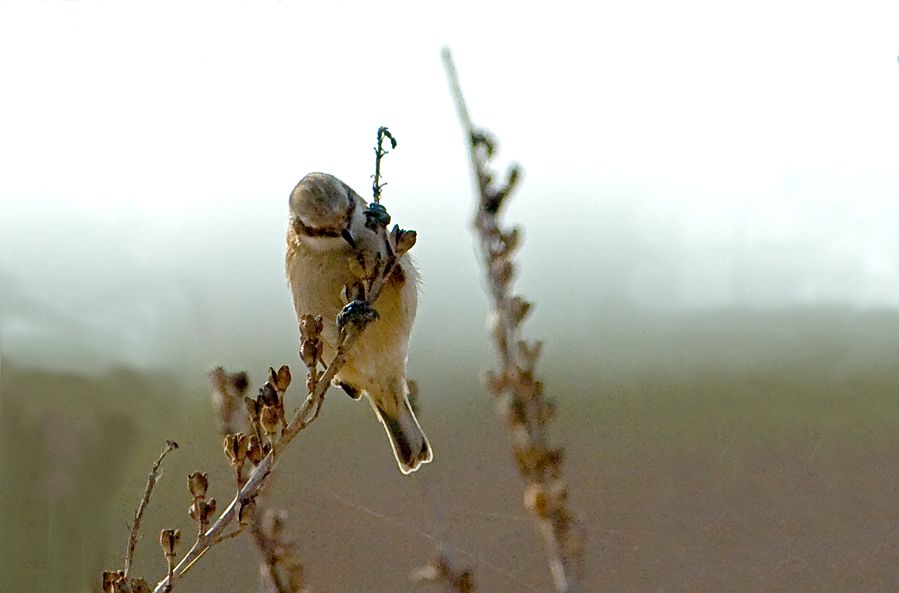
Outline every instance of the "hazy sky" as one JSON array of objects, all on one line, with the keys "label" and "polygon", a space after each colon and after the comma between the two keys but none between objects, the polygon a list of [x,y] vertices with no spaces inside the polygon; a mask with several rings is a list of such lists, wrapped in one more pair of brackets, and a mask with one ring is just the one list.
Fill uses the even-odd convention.
[{"label": "hazy sky", "polygon": [[385,161],[386,203],[397,221],[421,233],[416,252],[425,277],[421,332],[457,317],[482,316],[468,223],[471,184],[464,147],[440,62],[440,46],[452,46],[472,115],[501,139],[501,158],[522,161],[526,170],[525,185],[509,213],[529,230],[522,286],[538,298],[548,319],[564,319],[568,307],[584,298],[673,307],[823,303],[899,306],[899,76],[896,2],[725,2],[503,3],[237,2],[0,2],[0,300],[4,355],[63,359],[76,366],[83,357],[154,366],[228,358],[236,341],[257,349],[291,349],[296,338],[281,266],[287,194],[303,173],[319,169],[337,174],[364,195],[371,180],[373,135],[379,125],[389,125],[400,145]]}]

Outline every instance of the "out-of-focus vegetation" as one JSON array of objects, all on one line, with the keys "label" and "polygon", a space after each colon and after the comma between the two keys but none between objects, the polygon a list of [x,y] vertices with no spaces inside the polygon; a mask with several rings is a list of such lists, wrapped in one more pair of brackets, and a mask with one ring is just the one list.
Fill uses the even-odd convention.
[{"label": "out-of-focus vegetation", "polygon": [[[600,591],[891,591],[899,587],[899,503],[894,495],[899,479],[899,316],[889,313],[802,309],[769,313],[699,312],[685,317],[647,318],[597,327],[594,349],[575,349],[557,337],[546,346],[546,392],[558,401],[560,415],[555,435],[567,448],[573,502],[588,526],[588,589]],[[331,391],[319,422],[303,433],[280,467],[271,489],[272,503],[290,508],[289,524],[315,590],[425,591],[407,581],[407,573],[431,557],[434,539],[447,535],[460,562],[470,564],[482,591],[530,591],[550,588],[541,549],[519,502],[521,488],[489,398],[476,376],[483,362],[463,355],[457,366],[416,373],[422,392],[422,418],[435,447],[435,463],[410,478],[400,475],[368,406]],[[206,393],[166,379],[120,371],[90,378],[25,369],[3,364],[0,407],[3,476],[0,485],[0,592],[94,591],[100,570],[121,565],[131,517],[151,464],[165,438],[174,438],[182,447],[170,456],[145,518],[134,573],[152,580],[163,575],[164,564],[155,539],[162,526],[188,529],[186,475],[197,469],[210,472],[210,495],[227,500],[232,483]],[[254,590],[258,575],[254,549],[231,541],[210,552],[181,585],[195,592]],[[435,497],[444,509],[448,525],[439,523],[432,514]],[[248,369],[254,382],[262,382],[264,369]]]}]

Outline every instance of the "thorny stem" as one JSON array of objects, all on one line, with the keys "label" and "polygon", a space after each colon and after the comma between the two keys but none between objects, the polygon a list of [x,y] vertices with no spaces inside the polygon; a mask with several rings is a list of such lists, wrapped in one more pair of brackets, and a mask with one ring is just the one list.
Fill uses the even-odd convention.
[{"label": "thorny stem", "polygon": [[[335,355],[324,372],[318,379],[314,389],[308,394],[304,403],[295,413],[278,440],[273,443],[272,450],[262,459],[253,472],[218,518],[207,531],[199,536],[191,548],[174,569],[173,573],[157,584],[154,593],[162,593],[171,589],[171,585],[188,571],[201,556],[220,540],[224,530],[239,517],[241,506],[252,501],[258,496],[281,453],[300,432],[318,417],[326,393],[336,375],[346,362],[350,350],[372,320],[363,320],[348,326],[341,336]],[[397,261],[384,227],[379,225],[377,231],[387,246],[389,255],[386,259],[382,273],[376,277],[368,291],[366,303],[373,307]]]},{"label": "thorny stem", "polygon": [[126,552],[123,572],[125,578],[127,578],[133,563],[134,555],[140,527],[143,514],[149,502],[152,491],[158,479],[162,461],[168,453],[178,448],[178,444],[174,441],[168,439],[163,450],[153,465],[149,474],[144,494],[135,512],[135,517],[130,532],[128,546]]},{"label": "thorny stem", "polygon": [[520,472],[527,482],[526,505],[536,522],[544,542],[556,590],[560,593],[581,593],[583,542],[582,527],[567,506],[567,490],[561,476],[561,449],[550,449],[545,422],[551,417],[552,405],[542,397],[542,384],[534,377],[534,366],[540,350],[539,344],[529,344],[521,339],[519,326],[531,305],[510,293],[514,267],[511,256],[517,244],[518,232],[502,228],[498,212],[519,178],[519,170],[513,166],[505,183],[496,185],[488,165],[494,146],[489,134],[473,127],[460,87],[450,51],[444,48],[443,60],[460,120],[468,140],[473,171],[477,180],[479,199],[474,225],[485,269],[492,303],[493,335],[500,369],[489,382],[491,389],[497,396],[497,411],[508,426]]}]

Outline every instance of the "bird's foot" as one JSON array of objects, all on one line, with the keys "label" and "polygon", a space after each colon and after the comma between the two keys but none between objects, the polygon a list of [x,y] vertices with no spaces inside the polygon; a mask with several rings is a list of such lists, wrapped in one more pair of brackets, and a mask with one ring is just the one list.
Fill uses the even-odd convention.
[{"label": "bird's foot", "polygon": [[378,312],[365,301],[361,300],[354,300],[345,305],[337,317],[337,325],[342,332],[349,325],[363,326],[379,318]]}]

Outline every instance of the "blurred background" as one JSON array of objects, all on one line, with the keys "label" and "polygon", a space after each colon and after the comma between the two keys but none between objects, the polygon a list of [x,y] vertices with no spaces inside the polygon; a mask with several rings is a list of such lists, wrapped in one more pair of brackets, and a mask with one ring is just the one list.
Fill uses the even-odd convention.
[{"label": "blurred background", "polygon": [[[317,591],[425,591],[406,576],[431,557],[435,541],[445,541],[484,591],[548,591],[550,581],[540,545],[521,506],[521,485],[480,373],[493,360],[483,325],[487,308],[469,224],[473,204],[470,165],[440,60],[441,46],[451,46],[473,119],[500,139],[499,164],[522,162],[526,176],[506,215],[525,229],[518,289],[538,305],[525,334],[546,341],[541,373],[560,410],[553,437],[567,448],[573,505],[588,526],[588,589],[598,591],[894,591],[899,557],[899,415],[899,109],[895,2],[640,2],[527,4],[462,2],[439,6],[400,2],[0,3],[0,458],[0,593],[98,590],[100,570],[120,568],[134,507],[165,438],[179,441],[148,511],[135,571],[153,581],[165,573],[155,534],[163,526],[190,530],[183,476],[197,469],[210,472],[212,496],[229,500],[232,489],[204,379],[211,365],[247,370],[258,387],[269,365],[290,364],[299,375],[297,327],[282,270],[288,193],[307,171],[328,171],[368,195],[376,129],[387,124],[399,143],[383,163],[384,201],[396,222],[420,234],[414,253],[424,278],[409,363],[421,389],[422,422],[437,453],[433,464],[409,479],[400,475],[369,407],[332,392],[321,419],[295,442],[273,486],[269,504],[284,507],[311,585]],[[181,585],[196,592],[257,590],[258,558],[248,541],[233,540],[210,552]]]}]

